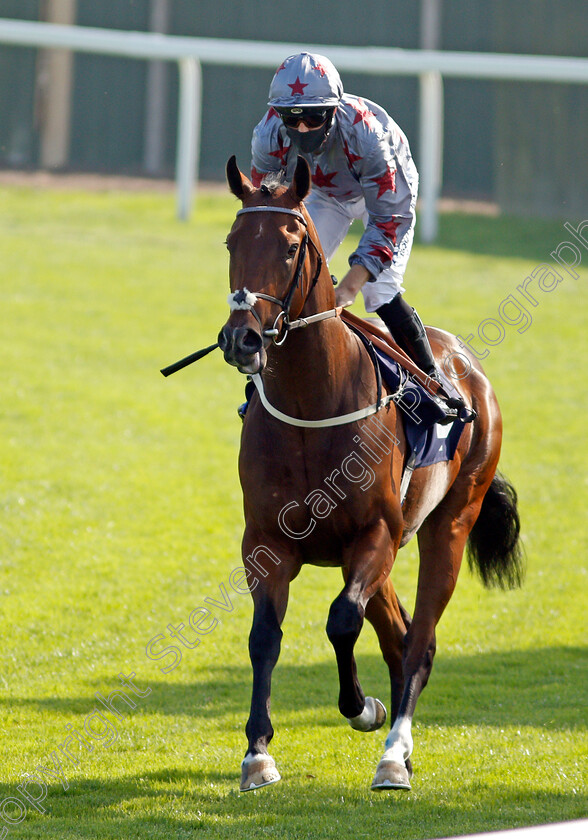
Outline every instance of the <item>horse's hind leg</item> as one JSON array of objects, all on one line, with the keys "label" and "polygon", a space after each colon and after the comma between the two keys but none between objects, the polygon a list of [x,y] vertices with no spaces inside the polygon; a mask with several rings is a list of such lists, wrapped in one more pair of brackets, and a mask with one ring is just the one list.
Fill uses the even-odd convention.
[{"label": "horse's hind leg", "polygon": [[[374,627],[377,635],[384,660],[388,667],[391,686],[391,720],[395,720],[399,710],[404,688],[403,667],[403,657],[404,639],[411,622],[410,617],[399,601],[390,578],[388,578],[377,593],[371,598],[366,607],[366,617]],[[413,772],[408,758],[406,764],[409,775]]]},{"label": "horse's hind leg", "polygon": [[478,513],[481,500],[469,505],[453,505],[447,497],[445,502],[428,517],[418,533],[420,560],[418,584],[414,616],[404,639],[403,665],[404,685],[399,706],[386,741],[384,754],[378,765],[371,789],[410,789],[407,763],[413,747],[412,720],[418,698],[430,676],[436,647],[435,628],[454,590],[467,538]]},{"label": "horse's hind leg", "polygon": [[349,721],[352,727],[364,731],[371,731],[383,725],[386,717],[386,709],[380,701],[370,697],[366,698],[359,683],[353,650],[362,628],[367,604],[386,578],[391,567],[394,555],[387,525],[381,520],[358,536],[350,552],[350,559],[344,565],[345,586],[331,606],[326,628],[328,636],[334,648],[338,666],[340,687],[339,700],[339,710]]}]

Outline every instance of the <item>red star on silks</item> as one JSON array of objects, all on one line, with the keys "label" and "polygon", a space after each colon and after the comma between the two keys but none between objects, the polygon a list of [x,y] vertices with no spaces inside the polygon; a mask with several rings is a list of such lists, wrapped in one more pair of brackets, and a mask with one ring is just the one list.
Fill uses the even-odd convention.
[{"label": "red star on silks", "polygon": [[396,245],[396,232],[401,223],[393,218],[388,221],[384,222],[376,222],[376,226],[384,232],[387,237],[391,240],[394,245]]},{"label": "red star on silks", "polygon": [[386,173],[378,178],[371,178],[370,180],[378,184],[378,193],[377,198],[379,199],[383,194],[389,190],[394,193],[396,191],[395,178],[396,170],[388,167]]},{"label": "red star on silks", "polygon": [[353,124],[354,125],[360,122],[364,123],[365,125],[369,127],[369,121],[373,116],[375,119],[375,114],[369,110],[361,98],[358,98],[358,105],[353,104],[355,103],[350,103],[351,107],[356,111],[356,113]]},{"label": "red star on silks", "polygon": [[291,88],[292,95],[304,95],[304,89],[309,83],[301,83],[298,75],[295,82],[296,83],[287,83]]},{"label": "red star on silks", "polygon": [[325,76],[327,71],[325,69],[320,62],[317,62],[314,68],[314,70],[318,71],[320,73],[321,77]]},{"label": "red star on silks", "polygon": [[283,62],[280,67],[278,67],[275,73],[276,76],[281,70],[285,69],[285,62]]},{"label": "red star on silks", "polygon": [[353,163],[357,161],[362,159],[362,156],[357,155],[351,152],[348,145],[347,141],[344,141],[343,150],[346,156],[349,163],[350,167],[352,167]]},{"label": "red star on silks", "polygon": [[281,166],[286,166],[286,161],[290,146],[284,146],[282,139],[279,135],[278,138],[279,148],[275,151],[269,152],[270,156],[274,156],[279,158]]},{"label": "red star on silks", "polygon": [[379,245],[375,245],[369,253],[371,255],[375,256],[384,264],[392,262],[393,257],[393,253],[388,247]]},{"label": "red star on silks", "polygon": [[277,117],[279,116],[277,111],[272,107],[271,106],[267,114],[266,121],[266,125],[273,117]]},{"label": "red star on silks", "polygon": [[255,167],[252,167],[251,174],[251,180],[255,188],[259,188],[263,179],[267,173],[260,172],[255,169]]},{"label": "red star on silks", "polygon": [[329,174],[322,173],[321,167],[317,165],[315,173],[312,177],[312,181],[317,187],[321,188],[328,187],[332,187],[337,186],[331,182],[338,173],[336,171]]}]

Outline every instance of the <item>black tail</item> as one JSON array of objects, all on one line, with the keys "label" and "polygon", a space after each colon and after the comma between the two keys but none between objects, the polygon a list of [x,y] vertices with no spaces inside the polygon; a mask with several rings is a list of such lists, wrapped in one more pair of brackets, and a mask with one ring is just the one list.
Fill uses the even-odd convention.
[{"label": "black tail", "polygon": [[497,472],[484,498],[479,516],[468,538],[467,556],[470,569],[478,571],[484,586],[511,589],[521,586],[524,575],[524,560],[522,546],[520,540],[520,521],[517,506],[517,492],[504,476]]}]

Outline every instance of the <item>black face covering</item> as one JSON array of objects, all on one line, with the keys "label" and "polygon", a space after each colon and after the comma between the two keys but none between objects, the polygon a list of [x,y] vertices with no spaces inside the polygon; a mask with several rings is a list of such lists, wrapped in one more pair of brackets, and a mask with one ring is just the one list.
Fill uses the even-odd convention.
[{"label": "black face covering", "polygon": [[295,129],[286,127],[286,131],[291,140],[297,145],[301,152],[311,153],[319,149],[327,136],[326,124],[319,128],[303,133],[300,132]]},{"label": "black face covering", "polygon": [[286,126],[286,131],[288,136],[291,140],[299,149],[302,153],[311,153],[317,151],[323,144],[332,126],[334,111],[332,111],[325,121],[325,123],[319,128],[302,133],[295,129]]}]

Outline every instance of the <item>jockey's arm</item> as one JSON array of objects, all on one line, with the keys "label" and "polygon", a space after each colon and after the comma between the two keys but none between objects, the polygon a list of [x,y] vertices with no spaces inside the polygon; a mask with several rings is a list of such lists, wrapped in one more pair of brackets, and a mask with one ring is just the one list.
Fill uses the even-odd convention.
[{"label": "jockey's arm", "polygon": [[352,265],[335,289],[336,300],[337,306],[350,306],[354,301],[357,295],[365,284],[370,280],[371,276],[369,272],[363,265],[357,263]]}]

